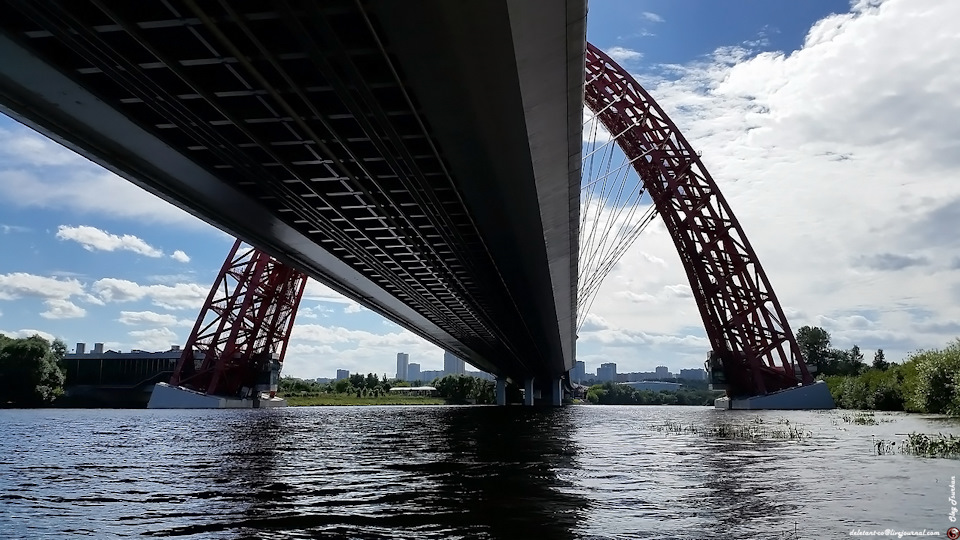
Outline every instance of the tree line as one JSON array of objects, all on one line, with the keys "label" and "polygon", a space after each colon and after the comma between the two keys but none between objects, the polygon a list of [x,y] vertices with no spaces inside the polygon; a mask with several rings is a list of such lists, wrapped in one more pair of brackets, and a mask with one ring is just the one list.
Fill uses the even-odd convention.
[{"label": "tree line", "polygon": [[628,385],[607,382],[589,387],[586,394],[587,401],[592,404],[631,405],[713,405],[716,398],[720,397],[723,393],[707,389],[705,383],[696,387],[682,387],[676,390],[663,390],[659,391],[635,389]]},{"label": "tree line", "polygon": [[4,383],[0,388],[0,406],[33,407],[48,405],[62,395],[65,378],[64,370],[61,365],[67,351],[66,343],[56,338],[52,343],[39,335],[26,338],[13,338],[0,334],[0,380]]},{"label": "tree line", "polygon": [[858,345],[846,350],[832,348],[830,334],[820,327],[804,326],[797,331],[797,339],[808,365],[817,367],[817,378],[825,381],[837,405],[842,408],[899,411],[960,415],[960,338],[939,349],[915,351],[900,363],[887,361],[882,349],[878,349],[869,365],[865,362]]},{"label": "tree line", "polygon": [[[325,394],[347,394],[354,395],[358,398],[382,396],[388,394],[393,387],[411,387],[411,382],[388,379],[385,374],[380,377],[372,373],[365,374],[351,374],[349,378],[323,383],[291,377],[281,377],[278,387],[279,392],[284,395],[313,396]],[[466,375],[448,375],[434,380],[428,384],[437,389],[438,396],[452,403],[495,403],[495,386],[493,382]],[[412,386],[421,386],[424,381],[415,381]]]}]

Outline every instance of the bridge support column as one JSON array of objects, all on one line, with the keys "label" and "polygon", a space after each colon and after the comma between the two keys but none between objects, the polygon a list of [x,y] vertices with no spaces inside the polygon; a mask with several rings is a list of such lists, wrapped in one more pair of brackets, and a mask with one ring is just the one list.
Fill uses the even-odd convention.
[{"label": "bridge support column", "polygon": [[502,378],[496,378],[496,404],[499,406],[506,406],[506,380]]},{"label": "bridge support column", "polygon": [[550,387],[551,393],[551,404],[558,407],[562,406],[563,388],[562,379],[558,377],[551,381]]},{"label": "bridge support column", "polygon": [[531,377],[525,380],[524,399],[524,404],[528,406],[534,406],[534,379],[535,378]]}]

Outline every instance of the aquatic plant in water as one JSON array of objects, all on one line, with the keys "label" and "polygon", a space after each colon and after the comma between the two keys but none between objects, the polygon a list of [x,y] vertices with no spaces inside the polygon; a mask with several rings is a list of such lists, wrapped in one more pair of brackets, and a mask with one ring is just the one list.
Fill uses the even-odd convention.
[{"label": "aquatic plant in water", "polygon": [[739,424],[726,422],[705,426],[689,425],[685,426],[675,421],[670,421],[663,424],[652,426],[655,431],[674,434],[691,434],[728,439],[750,440],[771,439],[800,440],[811,435],[811,432],[804,432],[799,425],[780,424],[776,426],[765,423],[758,417],[748,424]]},{"label": "aquatic plant in water", "polygon": [[[960,438],[952,434],[945,435],[941,433],[934,435],[930,435],[918,433],[912,433],[900,444],[899,453],[925,457],[954,458],[960,458]],[[878,455],[889,455],[897,452],[896,442],[879,439],[872,442]]]}]

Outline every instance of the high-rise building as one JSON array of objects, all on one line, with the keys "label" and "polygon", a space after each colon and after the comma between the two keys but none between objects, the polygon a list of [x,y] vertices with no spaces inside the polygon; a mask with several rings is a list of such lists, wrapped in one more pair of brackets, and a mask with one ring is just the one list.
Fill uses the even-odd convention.
[{"label": "high-rise building", "polygon": [[400,352],[402,353],[397,353],[397,371],[396,378],[399,380],[404,381],[408,380],[408,374],[409,354]]},{"label": "high-rise building", "polygon": [[336,380],[348,379],[350,375],[350,374],[349,370],[343,369],[338,369],[337,371]]},{"label": "high-rise building", "polygon": [[692,369],[683,369],[679,370],[679,377],[686,380],[699,381],[706,380],[707,374],[705,370],[701,368],[696,368]]},{"label": "high-rise building", "polygon": [[585,363],[582,361],[576,361],[574,368],[570,372],[571,382],[581,384],[586,378]]},{"label": "high-rise building", "polygon": [[94,343],[94,347],[93,352],[96,354],[102,354],[104,351],[103,352],[104,344],[102,343]]},{"label": "high-rise building", "polygon": [[76,354],[85,354],[86,344],[87,343],[77,343],[76,348]]},{"label": "high-rise building", "polygon": [[407,380],[414,381],[421,380],[420,363],[409,363],[407,369]]},{"label": "high-rise building", "polygon": [[673,377],[669,370],[666,366],[656,366],[655,371],[656,377],[660,379],[669,378],[673,378]]},{"label": "high-rise building", "polygon": [[445,375],[461,375],[465,373],[465,363],[464,361],[448,351],[444,351],[444,370]]},{"label": "high-rise building", "polygon": [[597,376],[598,380],[603,381],[617,381],[616,364],[614,363],[603,363],[597,370]]}]

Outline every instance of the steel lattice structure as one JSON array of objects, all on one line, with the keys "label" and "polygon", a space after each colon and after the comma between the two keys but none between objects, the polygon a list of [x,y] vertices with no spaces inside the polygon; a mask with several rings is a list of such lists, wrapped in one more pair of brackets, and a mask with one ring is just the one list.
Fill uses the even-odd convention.
[{"label": "steel lattice structure", "polygon": [[611,134],[618,134],[617,143],[632,164],[665,224],[679,254],[702,318],[712,350],[710,361],[724,373],[729,395],[756,395],[813,382],[781,307],[753,249],[723,195],[695,152],[663,110],[630,74],[593,45],[588,44],[586,58],[585,104]]},{"label": "steel lattice structure", "polygon": [[[237,240],[230,252],[203,306],[171,379],[171,384],[184,386],[209,394],[232,396],[240,395],[243,388],[253,388],[260,373],[269,369],[268,362],[275,359],[282,363],[297,309],[306,284],[306,275],[277,261],[265,253],[253,248],[241,249],[241,242]],[[195,350],[203,354],[202,361],[195,359]]]}]

